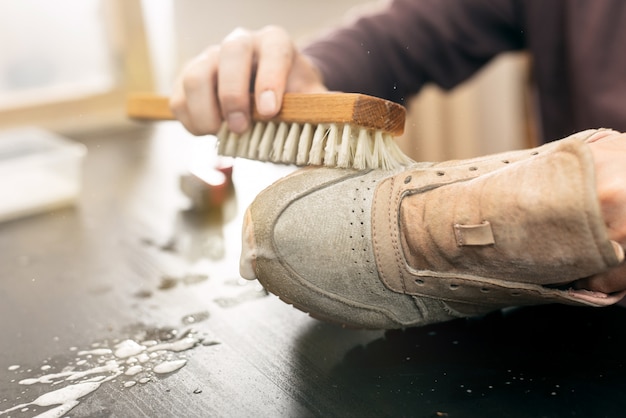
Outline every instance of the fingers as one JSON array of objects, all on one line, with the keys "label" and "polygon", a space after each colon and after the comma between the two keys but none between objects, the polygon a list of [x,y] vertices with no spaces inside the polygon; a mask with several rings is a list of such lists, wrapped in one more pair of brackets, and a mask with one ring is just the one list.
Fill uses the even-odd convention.
[{"label": "fingers", "polygon": [[236,133],[243,133],[250,126],[250,93],[249,88],[253,70],[255,52],[252,32],[237,28],[223,40],[222,44],[209,47],[206,51],[191,61],[184,69],[175,84],[170,100],[170,108],[178,120],[194,135],[216,134],[224,120],[228,122],[230,130]]},{"label": "fingers", "polygon": [[606,293],[614,293],[626,290],[626,264],[623,260],[626,241],[626,168],[624,162],[626,158],[626,134],[611,130],[599,130],[585,141],[590,145],[594,160],[596,179],[596,187],[602,215],[607,228],[607,234],[613,245],[618,259],[622,261],[619,265],[603,273],[579,280],[575,284],[575,288],[584,289]]},{"label": "fingers", "polygon": [[253,32],[242,29],[236,29],[223,40],[221,44],[211,47],[187,65],[176,83],[170,101],[170,106],[174,114],[189,131],[197,135],[216,133],[225,119],[231,131],[241,133],[248,129],[251,123],[251,98],[250,87],[254,73],[257,72],[255,89],[258,111],[269,119],[279,111],[295,48],[287,33],[283,30],[275,27],[268,27],[257,32]]},{"label": "fingers", "polygon": [[212,47],[190,62],[186,67],[174,86],[170,101],[170,108],[178,120],[192,133],[196,135],[208,134],[217,132],[222,122],[220,107],[216,95],[217,65],[219,58],[219,51],[218,47]]},{"label": "fingers", "polygon": [[274,116],[280,109],[283,95],[285,91],[288,77],[292,68],[292,64],[296,53],[295,48],[289,36],[283,29],[274,26],[270,26],[259,31],[256,41],[258,53],[258,65],[254,90],[257,110],[261,115],[268,118]]},{"label": "fingers", "polygon": [[620,134],[620,132],[610,129],[599,129],[592,135],[588,138],[586,140],[587,143],[591,143],[596,142],[604,138]]},{"label": "fingers", "polygon": [[620,292],[626,289],[626,264],[622,263],[616,267],[606,272],[576,281],[573,286],[578,289],[583,289],[606,293],[608,294]]},{"label": "fingers", "polygon": [[248,129],[250,122],[250,83],[252,71],[253,59],[255,55],[255,49],[253,33],[242,29],[237,29],[224,39],[220,51],[218,69],[218,81],[217,90],[222,116],[228,123],[230,130],[237,133],[241,133]]},{"label": "fingers", "polygon": [[237,29],[227,36],[220,45],[212,46],[188,64],[175,84],[170,101],[170,106],[174,114],[190,132],[199,135],[216,133],[225,119],[231,131],[241,134],[251,126],[251,96],[250,87],[254,85],[254,98],[257,111],[262,117],[271,118],[278,113],[282,105],[282,98],[285,91],[302,92],[319,92],[325,90],[319,71],[312,62],[299,53],[286,31],[273,25],[254,32],[242,29]]},{"label": "fingers", "polygon": [[600,131],[597,138],[589,144],[594,160],[596,179],[596,187],[602,213],[610,239],[626,246],[626,163],[626,135],[613,131]]}]

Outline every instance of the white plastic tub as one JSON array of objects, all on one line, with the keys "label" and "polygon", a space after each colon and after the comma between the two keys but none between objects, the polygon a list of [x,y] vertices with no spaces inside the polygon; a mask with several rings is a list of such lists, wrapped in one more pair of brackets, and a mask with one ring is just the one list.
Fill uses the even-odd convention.
[{"label": "white plastic tub", "polygon": [[20,128],[0,132],[0,222],[74,204],[80,192],[82,176],[82,164],[87,151],[84,145],[37,128]]}]

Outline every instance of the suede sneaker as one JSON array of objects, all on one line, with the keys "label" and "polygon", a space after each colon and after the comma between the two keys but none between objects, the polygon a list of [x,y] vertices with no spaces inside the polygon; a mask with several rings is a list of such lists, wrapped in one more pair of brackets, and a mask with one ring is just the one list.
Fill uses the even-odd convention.
[{"label": "suede sneaker", "polygon": [[596,194],[593,158],[585,140],[596,131],[588,130],[534,149],[508,152],[479,158],[439,163],[417,163],[394,171],[372,170],[367,172],[325,168],[304,168],[280,180],[259,194],[247,211],[244,219],[241,273],[246,279],[257,279],[269,292],[316,318],[351,327],[378,329],[404,328],[483,314],[506,307],[554,303],[595,306],[605,306],[618,302],[624,294],[608,294],[572,288],[571,283],[614,267],[624,259],[624,249],[608,238]]}]

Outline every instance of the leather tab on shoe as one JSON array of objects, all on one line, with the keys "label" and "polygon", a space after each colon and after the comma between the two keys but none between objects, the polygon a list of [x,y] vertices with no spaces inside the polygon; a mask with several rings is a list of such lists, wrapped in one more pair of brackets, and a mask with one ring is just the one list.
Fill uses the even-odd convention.
[{"label": "leather tab on shoe", "polygon": [[458,246],[486,246],[495,244],[495,241],[491,225],[488,221],[484,221],[483,223],[475,225],[467,225],[455,224],[454,229],[456,240]]}]

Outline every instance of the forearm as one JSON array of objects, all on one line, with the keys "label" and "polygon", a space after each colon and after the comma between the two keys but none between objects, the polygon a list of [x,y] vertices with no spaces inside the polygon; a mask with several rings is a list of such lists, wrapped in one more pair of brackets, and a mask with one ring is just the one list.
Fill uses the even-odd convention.
[{"label": "forearm", "polygon": [[513,0],[468,0],[461,2],[450,0],[395,0],[379,12],[362,17],[351,25],[339,29],[306,47],[303,51],[320,69],[327,87],[332,90],[358,92],[386,98],[401,103],[419,91],[424,84],[432,82],[449,89],[464,81],[495,55],[505,50],[520,49],[524,44],[519,29],[518,14]]}]

